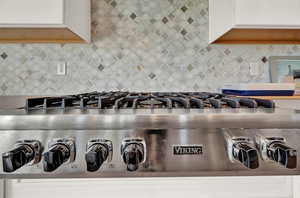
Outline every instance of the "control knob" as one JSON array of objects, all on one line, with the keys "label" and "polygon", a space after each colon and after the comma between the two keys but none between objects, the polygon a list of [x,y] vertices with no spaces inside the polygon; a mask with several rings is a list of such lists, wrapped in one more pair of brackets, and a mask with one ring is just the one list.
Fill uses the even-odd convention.
[{"label": "control knob", "polygon": [[122,157],[124,162],[127,166],[127,170],[130,171],[136,171],[139,167],[140,164],[144,162],[146,158],[145,153],[145,144],[143,140],[139,139],[134,139],[130,140],[125,140],[122,145],[121,149]]},{"label": "control knob", "polygon": [[297,167],[297,151],[294,149],[288,146],[283,142],[276,142],[276,141],[268,145],[267,152],[267,154],[268,158],[276,162],[289,169],[293,169]]},{"label": "control knob", "polygon": [[248,143],[246,142],[236,142],[238,143],[234,143],[232,147],[232,155],[234,159],[240,162],[246,167],[251,169],[255,169],[259,167],[259,159],[257,150]]},{"label": "control knob", "polygon": [[97,140],[93,140],[88,143],[87,152],[85,156],[87,165],[87,171],[92,172],[94,172],[100,169],[100,168],[105,161],[111,161],[112,157],[112,142],[108,140],[96,139]]},{"label": "control knob", "polygon": [[25,141],[20,141],[15,144],[15,149],[12,150],[8,152],[2,154],[3,168],[4,172],[8,172],[9,173],[13,172],[27,164],[35,164],[39,162],[41,157],[41,154],[42,150],[40,142],[35,140],[23,140]]},{"label": "control knob", "polygon": [[272,161],[277,163],[289,169],[293,169],[297,167],[297,150],[290,147],[286,144],[286,139],[282,137],[275,136],[271,137],[266,137],[261,134],[260,134],[256,136],[256,141],[261,154],[263,160],[266,161]]},{"label": "control knob", "polygon": [[63,164],[69,162],[71,162],[75,160],[75,147],[74,140],[70,139],[60,139],[54,141],[49,144],[49,150],[43,154],[44,158],[43,164],[45,173],[46,172],[50,172],[54,171],[58,168]]}]

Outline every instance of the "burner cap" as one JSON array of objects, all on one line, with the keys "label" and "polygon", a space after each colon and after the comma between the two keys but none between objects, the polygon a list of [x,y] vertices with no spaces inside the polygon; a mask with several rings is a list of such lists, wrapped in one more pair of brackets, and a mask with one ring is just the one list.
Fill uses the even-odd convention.
[{"label": "burner cap", "polygon": [[162,105],[163,103],[159,101],[151,99],[152,100],[149,100],[141,101],[140,104],[145,105]]}]

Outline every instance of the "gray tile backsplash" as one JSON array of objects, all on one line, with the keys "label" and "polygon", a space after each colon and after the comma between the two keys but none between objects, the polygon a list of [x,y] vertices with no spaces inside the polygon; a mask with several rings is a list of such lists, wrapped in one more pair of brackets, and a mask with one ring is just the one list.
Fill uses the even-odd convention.
[{"label": "gray tile backsplash", "polygon": [[[268,64],[261,61],[262,57],[273,55],[300,55],[300,46],[292,45],[208,45],[208,0],[93,0],[92,16],[93,20],[92,24],[93,42],[89,44],[0,44],[0,95],[50,95],[65,94],[98,90],[167,91],[216,91],[223,83],[234,82],[269,82]],[[60,61],[67,62],[67,75],[63,76],[56,75],[56,66]],[[250,63],[260,63],[260,75],[251,75],[249,68]]]}]

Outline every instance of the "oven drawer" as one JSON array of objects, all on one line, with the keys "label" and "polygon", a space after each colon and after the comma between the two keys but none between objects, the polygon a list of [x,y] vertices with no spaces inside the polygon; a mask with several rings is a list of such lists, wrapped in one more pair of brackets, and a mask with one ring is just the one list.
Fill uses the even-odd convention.
[{"label": "oven drawer", "polygon": [[[158,178],[104,179],[91,179],[41,180],[12,180],[7,183],[7,198],[34,198],[67,197],[72,193],[72,198],[92,198],[96,196],[116,198],[120,197],[125,198],[139,197],[146,198],[154,198],[171,197],[175,198],[190,197],[213,198],[290,198],[293,196],[292,181],[292,177],[213,177],[206,177],[202,178]],[[32,193],[34,188],[36,193]]]}]

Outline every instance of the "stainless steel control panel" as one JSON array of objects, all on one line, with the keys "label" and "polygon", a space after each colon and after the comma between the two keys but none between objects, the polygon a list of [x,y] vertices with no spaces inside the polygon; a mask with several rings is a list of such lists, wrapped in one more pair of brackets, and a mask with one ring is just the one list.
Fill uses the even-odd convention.
[{"label": "stainless steel control panel", "polygon": [[0,151],[1,155],[0,168],[0,177],[13,178],[70,178],[101,177],[178,176],[225,176],[230,175],[234,176],[251,175],[300,175],[298,152],[300,148],[300,129],[204,129],[200,129],[171,129],[167,130],[153,129],[119,130],[64,130],[60,131],[42,130],[21,130],[15,131],[9,130],[0,132]]}]

